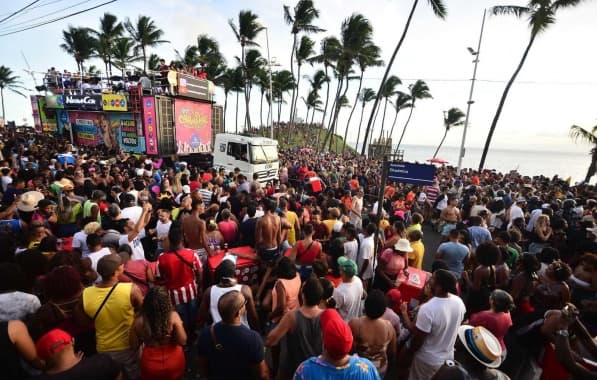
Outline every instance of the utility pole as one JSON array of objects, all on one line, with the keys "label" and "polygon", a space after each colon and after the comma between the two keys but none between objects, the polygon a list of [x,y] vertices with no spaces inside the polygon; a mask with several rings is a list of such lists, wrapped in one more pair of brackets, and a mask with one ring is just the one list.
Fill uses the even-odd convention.
[{"label": "utility pole", "polygon": [[269,73],[269,113],[268,122],[270,126],[270,138],[273,139],[274,137],[273,118],[272,109],[273,97],[272,74],[272,67],[270,55],[269,44],[268,28],[266,26],[265,30],[266,34],[266,41],[267,53]]}]

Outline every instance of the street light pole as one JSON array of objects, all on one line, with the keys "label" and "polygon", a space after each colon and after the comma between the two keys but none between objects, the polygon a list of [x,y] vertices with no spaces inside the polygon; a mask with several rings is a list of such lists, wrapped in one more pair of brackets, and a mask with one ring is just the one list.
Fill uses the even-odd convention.
[{"label": "street light pole", "polygon": [[474,87],[476,79],[477,68],[479,61],[480,52],[484,27],[486,16],[486,8],[484,11],[480,34],[478,44],[476,52],[469,48],[470,53],[475,56],[474,65],[473,78],[472,78],[468,102],[467,103],[467,109],[462,137],[459,154],[457,170],[457,175],[461,175],[460,174],[462,167],[462,160],[465,154],[465,145],[467,129],[468,125],[471,106],[474,102],[472,99],[473,97]]},{"label": "street light pole", "polygon": [[266,26],[265,30],[266,34],[266,41],[267,53],[269,72],[269,113],[268,122],[270,126],[270,138],[273,139],[274,137],[273,120],[272,107],[273,99],[272,76],[272,64],[270,56],[269,43],[268,29]]}]

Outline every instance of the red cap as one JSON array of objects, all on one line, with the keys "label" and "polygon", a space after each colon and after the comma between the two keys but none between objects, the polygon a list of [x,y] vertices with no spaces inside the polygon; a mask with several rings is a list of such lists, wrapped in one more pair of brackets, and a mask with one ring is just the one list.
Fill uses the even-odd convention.
[{"label": "red cap", "polygon": [[53,329],[48,332],[41,337],[36,343],[36,347],[37,353],[40,358],[44,360],[50,357],[59,352],[67,346],[72,343],[72,336],[66,332],[62,330],[58,329]]},{"label": "red cap", "polygon": [[400,311],[400,305],[402,301],[401,297],[401,293],[398,289],[394,288],[391,288],[386,294],[387,299],[392,303],[391,309],[397,313],[401,312]]},{"label": "red cap", "polygon": [[353,344],[353,338],[351,330],[347,323],[343,321],[341,317],[335,309],[327,309],[320,315],[320,322],[323,333],[323,342],[325,350],[334,358],[341,358],[350,352]]}]

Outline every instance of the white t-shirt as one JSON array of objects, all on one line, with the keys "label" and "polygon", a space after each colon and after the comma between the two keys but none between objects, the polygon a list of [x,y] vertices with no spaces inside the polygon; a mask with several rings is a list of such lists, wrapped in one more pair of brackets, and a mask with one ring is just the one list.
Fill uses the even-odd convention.
[{"label": "white t-shirt", "polygon": [[363,290],[363,286],[362,282],[358,276],[354,276],[351,283],[343,282],[334,289],[333,297],[336,302],[336,306],[344,321],[349,322],[349,321],[362,315]]},{"label": "white t-shirt", "polygon": [[134,223],[137,223],[142,215],[143,209],[141,206],[130,206],[132,207],[127,207],[122,209],[121,212],[121,217],[124,219],[129,219],[134,221]]},{"label": "white t-shirt", "polygon": [[[172,224],[172,220],[171,222],[169,219],[167,223],[162,223],[162,222],[158,220],[156,224],[156,234],[158,239],[165,238],[168,236],[169,231]],[[157,245],[159,249],[163,249],[163,244],[161,240],[158,240],[158,244]]]},{"label": "white t-shirt", "polygon": [[86,242],[87,236],[87,234],[83,231],[79,231],[74,234],[72,244],[72,248],[76,248],[80,249],[82,253],[82,257],[87,257],[89,254],[89,249]]},{"label": "white t-shirt", "polygon": [[428,333],[421,347],[415,354],[418,359],[429,364],[431,366],[440,366],[447,360],[452,360],[454,357],[454,346],[457,336],[458,328],[463,320],[466,310],[464,303],[457,295],[450,294],[447,298],[434,297],[420,307],[417,317],[416,326],[419,330]]},{"label": "white t-shirt", "polygon": [[356,262],[357,261],[358,253],[358,242],[355,238],[354,240],[344,242],[344,255],[348,258]]},{"label": "white t-shirt", "polygon": [[518,218],[524,218],[524,214],[521,208],[515,204],[511,206],[509,213],[509,222],[507,228],[510,228],[512,225],[514,220]]},{"label": "white t-shirt", "polygon": [[144,260],[145,256],[143,246],[141,242],[141,234],[140,234],[132,240],[134,241],[129,241],[128,235],[121,235],[119,241],[119,245],[129,245],[132,250],[131,260]]},{"label": "white t-shirt", "polygon": [[13,182],[12,177],[8,176],[2,176],[2,182],[1,180],[2,186],[2,190],[5,192],[7,189],[8,185],[12,183]]},{"label": "white t-shirt", "polygon": [[[91,261],[91,266],[94,271],[97,271],[97,265],[100,259],[105,256],[111,254],[110,248],[104,247],[98,251],[91,253],[87,256]],[[96,284],[102,281],[102,277],[98,274],[98,276],[96,280]]]},{"label": "white t-shirt", "polygon": [[359,274],[362,269],[364,260],[369,260],[369,264],[362,276],[363,280],[372,279],[374,271],[373,265],[374,251],[374,235],[370,235],[372,236],[362,238],[360,248],[358,254],[357,263],[359,270]]}]

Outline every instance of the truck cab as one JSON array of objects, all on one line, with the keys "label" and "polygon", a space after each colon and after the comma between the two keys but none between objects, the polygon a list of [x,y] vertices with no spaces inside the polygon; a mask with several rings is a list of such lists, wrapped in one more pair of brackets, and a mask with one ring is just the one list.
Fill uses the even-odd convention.
[{"label": "truck cab", "polygon": [[228,172],[232,171],[237,168],[251,181],[254,173],[257,173],[259,182],[265,183],[274,179],[278,179],[279,175],[278,141],[263,137],[256,137],[224,133],[222,134],[217,134],[215,140],[213,158],[213,166],[216,168],[223,168]]}]

